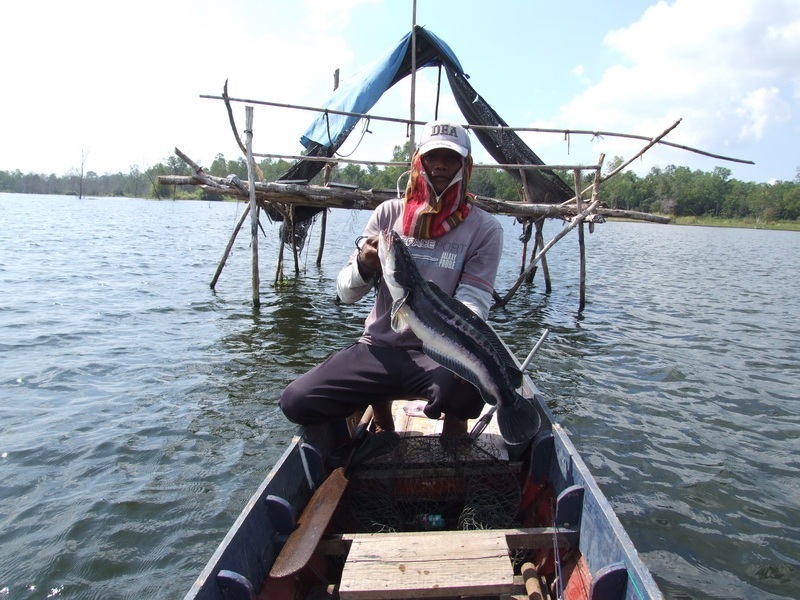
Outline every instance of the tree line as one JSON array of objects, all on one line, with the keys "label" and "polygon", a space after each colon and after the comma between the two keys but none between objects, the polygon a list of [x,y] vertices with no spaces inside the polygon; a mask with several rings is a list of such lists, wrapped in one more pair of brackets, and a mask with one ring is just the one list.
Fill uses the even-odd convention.
[{"label": "tree line", "polygon": [[[620,173],[601,184],[601,199],[607,207],[682,217],[710,217],[762,221],[800,221],[800,167],[794,181],[769,183],[745,182],[730,178],[730,170],[720,167],[708,172],[670,165],[665,168],[654,167],[644,178],[629,171]],[[162,162],[143,170],[134,164],[128,173],[103,174],[87,171],[82,178],[77,172],[61,176],[0,170],[0,191],[16,193],[78,195],[98,197],[105,196],[169,199],[199,199],[220,200],[199,187],[158,185],[158,175],[191,175],[191,170],[175,155]],[[384,167],[348,164],[334,166],[330,181],[356,186],[362,189],[396,189],[399,179],[401,190],[406,186],[402,167]],[[523,199],[521,187],[508,173],[500,169],[475,169],[470,184],[470,190],[478,195],[514,201]],[[223,177],[233,174],[247,181],[247,167],[245,159],[228,160],[220,153],[205,171],[212,176]],[[290,169],[291,163],[283,160],[263,159],[259,165],[265,181],[275,181]],[[392,162],[408,162],[408,148],[395,147]],[[622,163],[622,157],[615,157],[605,168],[606,174]],[[556,171],[569,186],[573,185],[572,173]],[[586,185],[591,183],[594,173],[585,173]],[[311,183],[321,183],[320,175]]]}]

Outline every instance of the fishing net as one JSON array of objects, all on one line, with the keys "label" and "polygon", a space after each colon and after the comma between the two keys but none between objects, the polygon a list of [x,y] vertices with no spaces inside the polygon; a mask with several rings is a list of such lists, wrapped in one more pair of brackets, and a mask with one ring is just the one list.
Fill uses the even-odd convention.
[{"label": "fishing net", "polygon": [[451,444],[438,436],[412,436],[398,439],[388,451],[366,460],[353,472],[337,519],[343,531],[360,532],[404,532],[436,530],[506,528],[514,526],[520,501],[520,485],[506,462],[500,460],[497,448],[480,440],[460,440]]},{"label": "fishing net", "polygon": [[306,242],[309,230],[316,219],[316,214],[304,220],[299,220],[295,222],[294,229],[285,221],[281,223],[280,230],[280,237],[283,242],[288,245],[294,245],[298,252],[302,251]]}]

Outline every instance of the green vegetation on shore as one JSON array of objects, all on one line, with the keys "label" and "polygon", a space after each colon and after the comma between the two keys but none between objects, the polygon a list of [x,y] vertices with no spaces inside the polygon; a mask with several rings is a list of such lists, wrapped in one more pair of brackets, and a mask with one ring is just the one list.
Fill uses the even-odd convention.
[{"label": "green vegetation on shore", "polygon": [[[730,178],[730,170],[718,166],[709,173],[671,165],[663,169],[655,167],[643,178],[630,171],[619,173],[601,184],[601,200],[609,208],[669,215],[676,224],[773,229],[800,230],[800,167],[794,181],[767,183],[745,182]],[[163,199],[223,199],[209,196],[202,188],[191,186],[166,186],[156,183],[159,175],[191,175],[190,169],[174,155],[163,162],[143,170],[134,164],[126,175],[122,173],[100,175],[89,170],[82,179],[76,172],[61,176],[0,170],[0,192],[75,195],[82,189],[85,196],[141,197]],[[362,189],[395,189],[397,180],[405,170],[401,167],[363,167],[353,164],[334,167],[332,181],[357,186]],[[521,188],[510,175],[503,170],[481,169],[473,172],[469,189],[478,195],[516,201],[522,198]],[[227,160],[220,153],[205,171],[212,176],[225,177],[232,174],[247,180],[247,168],[245,159]],[[265,181],[274,181],[289,170],[291,164],[283,160],[264,159],[259,164]],[[392,162],[408,161],[407,148],[396,147]],[[607,164],[605,172],[609,172],[622,163],[622,158],[616,157]],[[572,173],[559,174],[572,188]],[[586,173],[587,186],[594,175]]]},{"label": "green vegetation on shore", "polygon": [[711,227],[740,228],[777,230],[800,231],[800,220],[790,221],[783,220],[761,221],[752,218],[746,219],[732,219],[717,217],[672,217],[672,223],[679,225],[706,226]]}]

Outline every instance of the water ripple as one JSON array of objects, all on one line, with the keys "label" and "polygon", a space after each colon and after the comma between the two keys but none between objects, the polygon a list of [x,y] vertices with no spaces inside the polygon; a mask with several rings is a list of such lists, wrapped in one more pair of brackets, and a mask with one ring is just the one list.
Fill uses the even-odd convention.
[{"label": "water ripple", "polygon": [[[324,266],[314,267],[315,241],[301,255],[302,274],[274,287],[275,224],[264,223],[268,235],[259,240],[262,263],[261,310],[250,306],[250,250],[244,235],[237,240],[215,290],[208,283],[243,207],[232,204],[111,199],[87,200],[1,194],[0,263],[0,503],[0,591],[13,598],[175,597],[184,593],[295,430],[276,406],[278,391],[293,378],[360,334],[369,303],[341,307],[333,303],[333,281],[368,215],[338,210],[330,215]],[[578,313],[579,282],[574,240],[564,239],[548,256],[554,291],[545,293],[540,274],[490,319],[521,359],[547,327],[552,332],[529,371],[574,440],[668,599],[763,598],[769,600],[800,597],[800,422],[797,406],[800,371],[800,329],[795,322],[800,296],[800,245],[796,234],[608,223],[588,237],[587,308]],[[504,220],[507,255],[497,286],[501,293],[513,283],[519,269],[517,233],[511,220]]]}]

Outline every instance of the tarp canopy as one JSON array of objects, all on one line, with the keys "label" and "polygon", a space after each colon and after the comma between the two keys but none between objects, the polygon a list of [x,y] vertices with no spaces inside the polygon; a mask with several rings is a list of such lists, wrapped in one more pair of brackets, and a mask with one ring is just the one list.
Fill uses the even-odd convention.
[{"label": "tarp canopy", "polygon": [[[322,108],[354,113],[365,114],[373,107],[387,90],[410,73],[411,35],[410,32],[397,43],[396,47],[360,71],[338,88]],[[301,138],[301,142],[308,150],[315,144],[332,147],[341,135],[348,136],[361,117],[327,113],[320,113]],[[463,74],[460,64],[450,48],[434,34],[420,28],[424,33],[427,43],[428,50],[418,57],[417,69],[441,65],[443,56],[458,72]]]},{"label": "tarp canopy", "polygon": [[[323,106],[328,109],[363,114],[367,113],[388,89],[411,73],[411,34],[409,31],[393,49],[365,68],[338,89]],[[457,103],[469,125],[508,126],[492,108],[472,87],[457,58],[448,45],[427,29],[417,26],[415,30],[417,53],[416,67],[442,66],[446,71],[449,83]],[[347,138],[359,120],[356,116],[336,115],[325,111],[318,115],[300,139],[309,156],[332,156]],[[508,130],[498,131],[475,129],[473,133],[494,159],[501,164],[525,164],[544,165],[543,161],[527,146],[515,132]],[[573,196],[573,190],[551,171],[509,170],[510,174],[521,183],[523,177],[535,203],[561,203]],[[311,180],[323,167],[323,163],[315,161],[298,161],[280,180]],[[297,206],[295,214],[298,221],[309,218],[322,209]]]}]

